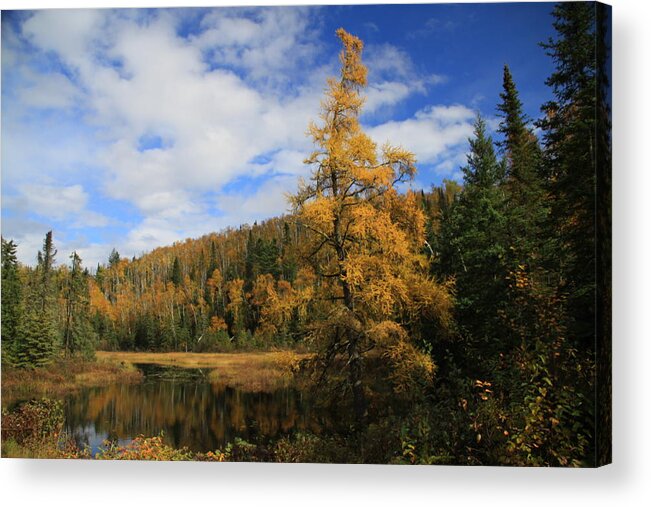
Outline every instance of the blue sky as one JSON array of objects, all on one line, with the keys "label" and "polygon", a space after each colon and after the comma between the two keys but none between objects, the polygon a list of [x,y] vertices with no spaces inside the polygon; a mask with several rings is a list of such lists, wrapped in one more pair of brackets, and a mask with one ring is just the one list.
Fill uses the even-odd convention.
[{"label": "blue sky", "polygon": [[326,78],[337,73],[339,44],[333,32],[340,26],[364,39],[369,78],[363,126],[379,145],[388,140],[414,151],[420,164],[414,188],[428,188],[446,178],[459,178],[475,113],[479,111],[494,128],[504,63],[510,66],[528,115],[537,118],[541,104],[552,97],[544,82],[553,65],[538,43],[552,36],[551,3],[461,4],[189,9],[3,11],[2,22],[2,235],[17,241],[20,261],[33,264],[45,233],[52,228],[61,264],[76,249],[88,267],[105,261],[113,246],[128,257],[172,242],[284,213],[287,208],[284,193],[294,190],[298,177],[310,174],[302,161],[312,148],[305,133],[309,120],[317,118]]}]

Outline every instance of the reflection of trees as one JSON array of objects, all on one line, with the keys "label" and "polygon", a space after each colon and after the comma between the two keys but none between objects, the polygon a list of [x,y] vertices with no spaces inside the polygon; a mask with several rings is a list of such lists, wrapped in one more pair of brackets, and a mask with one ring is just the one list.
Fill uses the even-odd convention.
[{"label": "reflection of trees", "polygon": [[145,383],[140,385],[113,385],[100,388],[89,388],[66,401],[66,422],[69,431],[78,432],[90,424],[98,434],[108,434],[121,439],[134,437],[140,434],[151,436],[164,431],[167,443],[176,447],[186,446],[196,451],[206,451],[221,447],[238,437],[250,440],[258,438],[274,438],[295,430],[320,431],[320,427],[309,405],[299,392],[289,389],[267,392],[249,393],[218,384],[161,381]]}]

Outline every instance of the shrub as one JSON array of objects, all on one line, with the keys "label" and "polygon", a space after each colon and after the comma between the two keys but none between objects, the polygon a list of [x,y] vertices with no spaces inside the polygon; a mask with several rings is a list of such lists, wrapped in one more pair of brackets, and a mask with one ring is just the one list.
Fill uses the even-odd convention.
[{"label": "shrub", "polygon": [[42,398],[44,399],[26,402],[11,411],[3,410],[2,415],[2,441],[11,440],[20,445],[30,447],[42,446],[48,444],[56,445],[64,425],[63,404],[59,401]]},{"label": "shrub", "polygon": [[96,459],[105,460],[139,460],[162,461],[186,461],[194,459],[194,454],[186,448],[176,449],[168,445],[163,442],[163,433],[158,436],[146,438],[142,435],[136,438],[126,446],[119,446],[116,442],[108,441],[103,442],[105,446],[95,457]]}]

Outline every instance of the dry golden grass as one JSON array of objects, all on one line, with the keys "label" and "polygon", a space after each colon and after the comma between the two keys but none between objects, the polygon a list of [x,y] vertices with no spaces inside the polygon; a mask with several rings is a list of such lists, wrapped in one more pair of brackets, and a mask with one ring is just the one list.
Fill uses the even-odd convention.
[{"label": "dry golden grass", "polygon": [[144,364],[157,364],[174,366],[186,368],[207,368],[212,370],[209,375],[210,380],[215,383],[222,384],[253,392],[272,390],[276,388],[289,385],[300,361],[308,357],[308,354],[300,354],[290,351],[275,351],[273,352],[210,353],[193,353],[175,352],[165,353],[143,352],[97,352],[97,357],[104,361],[119,363]]},{"label": "dry golden grass", "polygon": [[4,407],[16,400],[44,396],[58,396],[73,391],[82,387],[106,385],[121,382],[135,383],[142,381],[142,373],[135,368],[129,363],[120,364],[99,358],[95,361],[86,361],[75,359],[58,359],[46,367],[32,370],[3,367],[2,372],[2,402]]}]

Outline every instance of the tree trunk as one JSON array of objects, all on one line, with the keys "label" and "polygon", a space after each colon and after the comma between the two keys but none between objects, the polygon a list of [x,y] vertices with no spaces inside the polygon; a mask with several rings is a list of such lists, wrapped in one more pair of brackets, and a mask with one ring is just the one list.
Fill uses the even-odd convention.
[{"label": "tree trunk", "polygon": [[[366,420],[366,402],[362,377],[363,364],[362,363],[362,357],[359,351],[359,336],[356,336],[353,331],[348,330],[348,345],[347,349],[348,355],[348,375],[353,397],[353,410],[355,422],[355,431],[359,430],[364,427]],[[352,312],[354,307],[352,295],[349,285],[346,281],[342,281],[343,294],[345,306]]]}]

